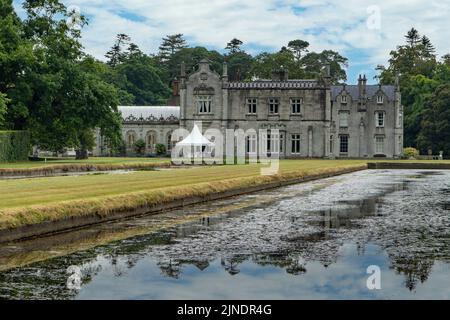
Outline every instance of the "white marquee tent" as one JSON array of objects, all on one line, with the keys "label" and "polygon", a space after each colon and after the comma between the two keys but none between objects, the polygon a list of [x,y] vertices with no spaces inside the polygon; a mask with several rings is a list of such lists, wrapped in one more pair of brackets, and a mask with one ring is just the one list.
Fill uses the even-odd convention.
[{"label": "white marquee tent", "polygon": [[194,126],[192,132],[183,140],[176,144],[178,147],[182,147],[185,154],[184,155],[189,157],[190,159],[194,158],[195,161],[202,161],[204,147],[213,147],[216,145],[210,141],[205,137],[202,134],[196,123]]}]

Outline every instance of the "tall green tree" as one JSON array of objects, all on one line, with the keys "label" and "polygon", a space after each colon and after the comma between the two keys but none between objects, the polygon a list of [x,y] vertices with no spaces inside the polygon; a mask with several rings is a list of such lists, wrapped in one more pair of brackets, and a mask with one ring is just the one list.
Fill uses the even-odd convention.
[{"label": "tall green tree", "polygon": [[303,40],[297,39],[295,40],[293,40],[288,43],[288,49],[292,51],[297,61],[300,61],[304,52],[308,52],[309,42]]},{"label": "tall green tree", "polygon": [[168,35],[162,39],[162,42],[159,48],[159,58],[164,62],[168,60],[176,53],[181,50],[185,48],[187,48],[187,43],[185,39],[184,38],[183,34],[176,34],[172,35]]},{"label": "tall green tree", "polygon": [[424,104],[423,116],[421,122],[421,129],[417,139],[418,147],[422,150],[432,150],[435,155],[442,150],[446,155],[450,154],[450,82],[439,86],[432,95],[429,96]]},{"label": "tall green tree", "polygon": [[0,129],[4,126],[5,122],[5,116],[7,111],[7,107],[6,105],[9,100],[6,97],[6,95],[0,92]]},{"label": "tall green tree", "polygon": [[434,46],[431,41],[428,37],[424,35],[421,40],[421,45],[423,46],[424,56],[429,57],[433,57],[436,51]]},{"label": "tall green tree", "polygon": [[[103,79],[118,88],[119,92],[119,102],[123,105],[158,105],[165,104],[170,95],[170,91],[166,83],[162,80],[166,74],[164,66],[160,64],[158,60],[143,53],[139,46],[131,42],[131,38],[127,36],[128,45],[127,49],[122,48],[120,51],[120,63],[113,65],[109,63],[109,68],[105,69],[101,68]],[[114,47],[118,46],[116,41]]]},{"label": "tall green tree", "polygon": [[[405,145],[418,148],[418,137],[421,131],[425,105],[425,101],[432,95],[441,82],[437,77],[437,71],[441,68],[435,56],[435,49],[429,38],[425,36],[421,36],[418,30],[412,28],[405,36],[406,42],[390,52],[390,57],[388,66],[378,66],[377,69],[380,73],[378,77],[381,84],[393,84],[398,74],[402,95],[402,102],[404,106],[404,131]],[[445,72],[441,72],[439,77],[445,77]],[[428,152],[422,149],[421,152]]]},{"label": "tall green tree", "polygon": [[415,28],[411,28],[407,33],[405,36],[407,42],[410,47],[413,47],[420,43],[421,39],[420,38],[419,32]]},{"label": "tall green tree", "polygon": [[164,65],[166,75],[164,81],[169,84],[174,78],[179,76],[180,72],[180,67],[183,61],[186,66],[186,71],[189,73],[194,71],[198,64],[202,59],[208,59],[211,63],[211,69],[216,72],[220,74],[222,73],[222,66],[224,58],[219,52],[215,51],[211,51],[204,47],[191,47],[182,49],[176,52]]},{"label": "tall green tree", "polygon": [[144,54],[136,54],[129,57],[113,69],[113,82],[117,87],[133,96],[132,104],[137,105],[164,105],[170,96],[170,90],[167,84],[161,79],[161,75],[156,65],[154,65],[153,59]]},{"label": "tall green tree", "polygon": [[140,50],[139,46],[134,43],[130,43],[127,50],[127,56],[143,55],[142,54],[144,53]]},{"label": "tall green tree", "polygon": [[272,71],[278,69],[283,68],[289,71],[289,78],[304,78],[304,71],[299,68],[294,56],[293,52],[289,50],[285,50],[274,53],[262,52],[264,53],[259,54],[254,58],[254,62],[250,71],[251,76],[253,77],[265,79],[270,79],[272,75]]},{"label": "tall green tree", "polygon": [[442,58],[442,62],[447,65],[450,66],[450,54],[445,54]]},{"label": "tall green tree", "polygon": [[319,53],[311,52],[307,54],[302,58],[300,62],[304,69],[305,77],[310,78],[319,78],[322,74],[324,66],[329,65],[330,69],[331,80],[332,84],[336,84],[347,81],[347,75],[345,70],[348,66],[348,59],[337,52],[332,50],[325,50]]},{"label": "tall green tree", "polygon": [[233,38],[229,43],[228,41],[226,48],[224,49],[228,50],[229,54],[232,55],[241,51],[241,47],[243,44],[244,43],[240,40],[236,38]]},{"label": "tall green tree", "polygon": [[[48,150],[59,151],[67,147],[76,147],[78,159],[88,156],[86,150],[92,147],[93,139],[93,130],[98,128],[112,141],[117,141],[120,125],[120,116],[117,109],[117,89],[103,81],[100,76],[93,71],[87,72],[82,62],[84,58],[83,49],[79,41],[82,29],[73,27],[65,21],[70,15],[65,5],[57,0],[24,1],[24,7],[27,17],[24,22],[24,34],[33,44],[33,53],[36,57],[36,61],[32,66],[23,81],[30,86],[30,93],[27,97],[26,103],[29,115],[26,120],[26,126],[31,131],[34,143],[39,146]],[[82,24],[86,21],[84,17],[80,17]]]},{"label": "tall green tree", "polygon": [[304,56],[298,61],[293,51],[291,50],[282,50],[276,53],[269,53],[265,52],[260,54],[255,57],[253,65],[250,74],[258,78],[270,78],[272,70],[281,68],[281,67],[289,71],[289,77],[293,79],[314,78],[318,78],[322,76],[324,65],[330,65],[331,77],[332,83],[336,84],[347,79],[345,68],[347,68],[348,60],[337,52],[329,50],[326,50],[320,53],[310,52]]},{"label": "tall green tree", "polygon": [[[28,109],[26,103],[26,98],[29,94],[29,87],[27,83],[22,81],[27,77],[31,66],[35,60],[32,49],[32,43],[24,37],[23,24],[16,14],[12,4],[12,0],[0,0],[0,91],[3,95],[2,102],[2,116],[5,120],[4,126],[11,129],[23,129],[25,124],[25,120],[28,115]],[[8,101],[5,97],[9,97]]]},{"label": "tall green tree", "polygon": [[116,36],[116,40],[110,51],[107,52],[105,56],[108,60],[107,62],[110,66],[114,67],[124,61],[127,55],[126,48],[133,50],[135,50],[135,45],[130,43],[131,40],[129,36],[125,34],[119,34]]},{"label": "tall green tree", "polygon": [[245,52],[243,51],[239,51],[232,54],[230,54],[224,57],[226,62],[227,62],[229,79],[231,81],[240,81],[248,79],[251,77],[251,73],[250,73],[253,61],[253,57]]},{"label": "tall green tree", "polygon": [[237,38],[233,38],[229,43],[228,41],[226,48],[225,48],[228,52],[223,58],[228,65],[228,74],[230,81],[241,81],[250,78],[250,72],[253,61],[253,57],[240,48],[243,44],[243,42]]}]

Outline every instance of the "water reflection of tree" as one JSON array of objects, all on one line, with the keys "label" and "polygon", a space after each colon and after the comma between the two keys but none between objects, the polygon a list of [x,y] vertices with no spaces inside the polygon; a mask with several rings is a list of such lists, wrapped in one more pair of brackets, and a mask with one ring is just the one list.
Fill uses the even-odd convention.
[{"label": "water reflection of tree", "polygon": [[[114,275],[118,277],[122,276],[126,273],[125,270],[133,267],[148,251],[151,246],[170,243],[172,238],[165,233],[155,233],[148,235],[140,236],[124,241],[114,242],[103,246],[97,247],[81,252],[74,253],[63,257],[58,257],[24,267],[0,273],[0,297],[4,297],[10,299],[74,299],[79,292],[76,290],[68,289],[66,285],[69,275],[66,271],[69,266],[79,266],[82,271],[82,282],[83,286],[91,282],[94,277],[102,270],[102,264],[97,261],[99,259],[106,259],[110,264]],[[119,263],[124,260],[124,264]]]},{"label": "water reflection of tree", "polygon": [[415,290],[419,282],[423,283],[428,280],[430,274],[434,263],[434,259],[428,259],[424,260],[420,257],[415,258],[402,258],[396,259],[392,261],[393,268],[399,273],[405,275],[405,284],[407,288],[411,291]]},{"label": "water reflection of tree", "polygon": [[221,258],[221,264],[225,270],[226,271],[231,275],[233,276],[239,274],[240,272],[239,268],[238,270],[238,265],[243,262],[243,261],[242,257],[236,258],[238,257],[234,257],[229,259],[223,258]]},{"label": "water reflection of tree", "polygon": [[170,260],[167,262],[159,262],[158,265],[161,270],[162,274],[166,276],[171,278],[178,279],[181,273],[181,267],[179,263],[175,261]]},{"label": "water reflection of tree", "polygon": [[[337,261],[339,249],[346,240],[357,243],[357,254],[365,255],[366,243],[377,244],[388,253],[392,269],[405,276],[405,286],[410,290],[415,290],[418,284],[427,281],[436,258],[449,261],[450,250],[449,241],[442,241],[443,233],[448,233],[447,229],[428,230],[427,220],[423,218],[421,227],[426,231],[422,232],[415,229],[409,229],[401,224],[395,225],[387,225],[383,228],[377,228],[375,218],[375,229],[362,232],[364,219],[379,216],[383,203],[376,197],[354,202],[342,202],[336,207],[310,214],[310,221],[300,214],[288,218],[287,233],[267,240],[276,240],[275,252],[253,252],[246,254],[232,254],[236,247],[226,248],[219,252],[209,247],[195,248],[191,251],[186,251],[186,245],[176,245],[180,238],[186,238],[209,228],[215,221],[206,218],[181,227],[168,229],[158,233],[144,235],[99,247],[80,253],[54,259],[15,271],[0,273],[0,283],[10,283],[11,285],[0,288],[0,296],[15,298],[27,298],[40,297],[66,299],[74,298],[78,292],[68,290],[65,285],[67,279],[66,268],[71,265],[83,265],[83,284],[89,283],[99,271],[97,267],[103,264],[96,262],[99,256],[107,260],[111,267],[115,276],[120,277],[126,274],[127,269],[134,268],[139,261],[150,253],[158,260],[157,264],[164,276],[176,279],[180,278],[184,267],[192,265],[202,272],[208,269],[211,263],[222,256],[221,262],[224,272],[235,275],[241,272],[243,262],[250,261],[261,266],[270,266],[282,268],[289,274],[300,276],[306,273],[308,263],[316,260],[326,267]],[[407,255],[403,254],[406,250],[396,250],[404,246],[412,249]],[[308,222],[314,222],[309,225],[313,230],[303,228]],[[193,245],[192,239],[187,239],[187,244]],[[36,270],[44,270],[39,275]],[[161,246],[166,249],[157,250]],[[196,243],[202,247],[201,242]],[[347,238],[342,236],[347,233]]]},{"label": "water reflection of tree", "polygon": [[285,269],[287,273],[294,275],[299,275],[303,274],[307,272],[306,268],[306,264],[300,254],[295,254],[288,252],[282,253],[264,253],[256,254],[252,256],[252,261],[257,264],[261,266],[272,266],[279,267]]}]

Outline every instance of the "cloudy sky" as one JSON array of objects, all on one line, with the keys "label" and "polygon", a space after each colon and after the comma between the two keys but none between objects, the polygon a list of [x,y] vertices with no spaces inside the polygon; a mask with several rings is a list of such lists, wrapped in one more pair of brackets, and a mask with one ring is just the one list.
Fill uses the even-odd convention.
[{"label": "cloudy sky", "polygon": [[[67,6],[78,8],[80,12],[89,18],[89,25],[83,30],[83,43],[87,52],[101,59],[112,44],[117,33],[127,33],[146,53],[155,53],[163,36],[168,34],[183,33],[190,45],[198,45],[221,51],[229,40],[235,37],[245,42],[244,50],[254,54],[264,51],[276,51],[293,39],[303,39],[311,42],[311,49],[315,51],[327,49],[336,50],[349,58],[349,83],[355,82],[359,73],[366,73],[371,80],[375,74],[374,68],[378,64],[385,64],[391,50],[404,41],[403,35],[413,26],[431,39],[437,48],[440,56],[450,51],[449,38],[450,23],[448,18],[450,11],[450,0],[391,0],[387,1],[345,0],[178,0],[63,0]],[[16,7],[19,11],[21,1],[15,0]]]}]

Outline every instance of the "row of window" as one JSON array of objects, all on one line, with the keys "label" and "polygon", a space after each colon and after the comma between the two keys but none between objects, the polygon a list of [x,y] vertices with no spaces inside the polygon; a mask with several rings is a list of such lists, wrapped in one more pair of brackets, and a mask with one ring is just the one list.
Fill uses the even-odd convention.
[{"label": "row of window", "polygon": [[[272,139],[270,134],[268,134],[267,141],[267,152],[278,152],[278,147],[280,153],[284,152],[283,147],[284,135],[280,133],[280,138],[276,145],[274,144],[275,139]],[[291,154],[295,155],[301,153],[301,134],[291,134]],[[249,135],[246,139],[246,153],[257,153],[257,135]],[[348,154],[349,150],[349,135],[339,135],[339,152],[342,154]],[[375,137],[375,154],[384,154],[385,137],[380,136]],[[333,136],[330,136],[330,153],[334,153],[334,145]]]},{"label": "row of window", "polygon": [[[201,114],[208,114],[212,113],[212,105],[213,103],[211,95],[204,95],[200,96],[197,96],[197,100],[198,112]],[[268,101],[269,114],[274,115],[278,115],[280,107],[280,98],[269,98]],[[303,103],[303,98],[291,98],[290,101],[291,110],[291,114],[301,114],[301,107]],[[256,114],[258,105],[258,98],[246,98],[246,108],[248,114]],[[349,111],[343,111],[339,113],[340,119],[340,127],[348,127],[348,123]],[[385,112],[376,112],[376,127],[384,127]],[[379,104],[383,104],[383,96],[379,96]],[[342,96],[342,98],[346,99],[346,96]]]},{"label": "row of window", "polygon": [[[126,143],[128,148],[133,148],[137,140],[137,133],[133,131],[129,131],[126,135]],[[156,137],[156,133],[152,132],[151,132],[147,134],[146,139],[146,148],[149,149],[153,149],[157,143]],[[172,136],[170,132],[167,136],[167,142],[168,150],[172,149],[171,148],[174,144],[171,140]]]},{"label": "row of window", "polygon": [[[273,138],[269,131],[267,138],[267,152],[277,152],[284,153],[284,134],[279,134],[279,143]],[[291,134],[291,154],[300,154],[301,150],[301,134]],[[246,153],[257,153],[257,134],[247,136],[246,141]],[[349,135],[339,135],[339,150],[341,154],[347,154],[349,151]],[[384,137],[378,135],[375,139],[375,153],[380,154],[384,154]],[[132,147],[136,141],[136,134],[130,131],[127,135],[127,141],[128,147]],[[152,148],[156,142],[156,137],[152,134],[147,135],[147,147]],[[333,136],[330,136],[330,153],[333,153],[334,142],[333,141]],[[170,133],[167,137],[167,144],[170,150],[172,146],[171,136]]]},{"label": "row of window", "polygon": [[[346,95],[342,95],[341,98],[341,104],[347,104],[348,102],[348,96]],[[383,104],[384,102],[384,96],[380,95],[378,96],[377,97],[377,104]]]},{"label": "row of window", "polygon": [[[268,101],[269,110],[269,114],[275,115],[279,114],[280,100],[279,98],[269,98]],[[291,114],[300,114],[301,112],[301,106],[303,102],[303,98],[291,98],[290,101],[291,110]],[[254,114],[257,112],[256,107],[257,103],[257,99],[253,98],[248,98],[247,101],[247,112],[250,114]]]},{"label": "row of window", "polygon": [[[339,150],[341,154],[347,154],[349,151],[349,136],[347,135],[340,135],[339,138]],[[375,137],[375,153],[378,154],[384,154],[384,149],[385,141],[384,137],[380,136],[376,136],[378,137]],[[330,153],[333,153],[333,136],[331,136],[330,139]]]},{"label": "row of window", "polygon": [[[278,98],[269,98],[268,101],[269,114],[275,115],[279,114],[280,103],[280,99]],[[301,98],[291,98],[290,100],[291,112],[293,114],[300,114],[301,112],[301,107],[303,103],[303,99]],[[257,112],[258,100],[257,98],[247,98],[246,101],[246,105],[247,113],[250,114],[256,114]]]},{"label": "row of window", "polygon": [[[341,128],[345,128],[349,127],[349,120],[350,112],[346,111],[342,111],[340,112],[339,113],[339,125]],[[385,121],[386,115],[385,117],[385,112],[380,111],[375,113],[375,125],[377,128],[381,128],[385,126]]]},{"label": "row of window", "polygon": [[[211,95],[201,95],[197,97],[197,102],[198,112],[201,114],[208,114],[212,113],[212,105],[213,103]],[[268,100],[269,114],[275,115],[279,114],[280,104],[280,98],[269,98]],[[258,98],[246,98],[246,109],[248,114],[256,114],[258,106]],[[303,102],[302,98],[290,98],[291,114],[301,114],[301,106]]]}]

